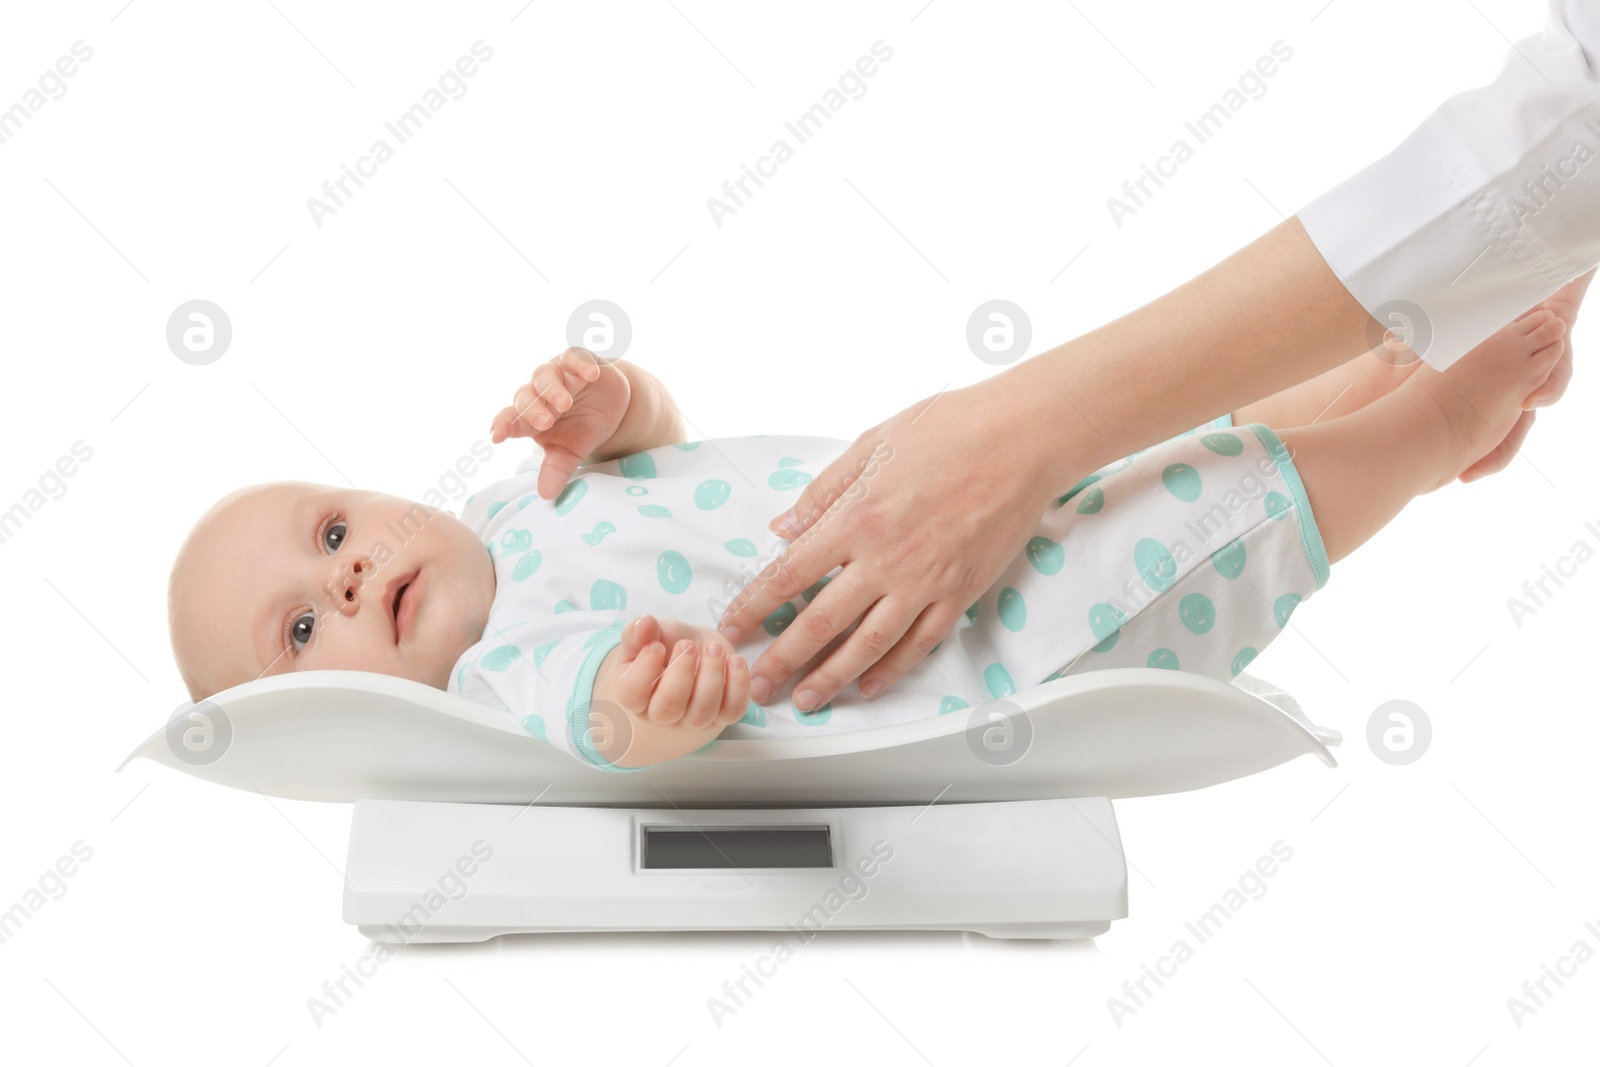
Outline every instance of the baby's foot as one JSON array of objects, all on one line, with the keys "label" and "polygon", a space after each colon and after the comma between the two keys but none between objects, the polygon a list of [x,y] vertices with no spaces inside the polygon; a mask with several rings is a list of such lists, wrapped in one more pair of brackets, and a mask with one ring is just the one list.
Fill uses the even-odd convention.
[{"label": "baby's foot", "polygon": [[1572,335],[1578,312],[1587,290],[1597,271],[1592,270],[1566,284],[1535,308],[1553,311],[1566,325],[1562,356],[1549,378],[1529,399],[1531,407],[1545,406],[1559,399],[1572,375]]},{"label": "baby's foot", "polygon": [[1546,380],[1525,402],[1526,410],[1501,442],[1460,474],[1460,480],[1464,483],[1498,472],[1506,467],[1519,450],[1536,417],[1537,408],[1555,403],[1565,391],[1573,373],[1573,330],[1580,305],[1596,271],[1592,270],[1565,285],[1522,317],[1540,310],[1551,310],[1565,323],[1566,331],[1562,341],[1562,354]]},{"label": "baby's foot", "polygon": [[1393,395],[1405,398],[1430,428],[1441,449],[1441,475],[1429,491],[1448,483],[1500,444],[1522,416],[1527,398],[1545,382],[1563,355],[1566,324],[1553,310],[1540,308],[1510,323],[1442,372],[1421,366]]}]

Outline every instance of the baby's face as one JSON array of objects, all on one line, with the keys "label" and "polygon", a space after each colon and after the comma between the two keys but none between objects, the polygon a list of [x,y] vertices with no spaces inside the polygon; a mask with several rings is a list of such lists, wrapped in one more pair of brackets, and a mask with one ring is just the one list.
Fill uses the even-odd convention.
[{"label": "baby's face", "polygon": [[174,644],[187,673],[204,680],[209,694],[264,676],[302,670],[361,670],[406,677],[444,690],[456,659],[482,637],[495,588],[494,565],[483,542],[451,513],[385,494],[297,482],[278,482],[249,488],[197,525],[175,565],[171,599]]}]

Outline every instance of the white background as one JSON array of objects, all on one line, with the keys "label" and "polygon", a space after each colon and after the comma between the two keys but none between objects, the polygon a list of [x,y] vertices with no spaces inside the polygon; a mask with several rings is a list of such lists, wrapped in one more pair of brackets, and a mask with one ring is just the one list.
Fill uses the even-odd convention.
[{"label": "white background", "polygon": [[[1582,321],[1575,384],[1503,475],[1425,497],[1347,562],[1253,667],[1346,736],[1337,771],[1307,759],[1203,792],[1119,802],[1132,914],[1094,943],[1003,943],[961,934],[828,934],[811,942],[719,1029],[705,1001],[768,949],[768,934],[529,937],[482,946],[403,949],[319,1027],[306,1004],[370,947],[339,915],[348,808],[229,791],[142,762],[111,772],[185,697],[166,641],[165,582],[172,555],[195,517],[236,485],[288,477],[420,497],[477,439],[535,365],[559,352],[571,309],[598,296],[631,314],[634,359],[672,388],[696,438],[774,431],[852,437],[918,398],[995,373],[965,347],[965,319],[979,302],[1003,296],[1032,316],[1035,354],[1125,313],[1202,271],[1390,147],[1448,94],[1485,82],[1544,16],[1535,0],[1008,4],[715,4],[707,0],[429,5],[99,0],[79,5],[8,4],[0,15],[0,108],[12,105],[79,39],[95,54],[0,152],[5,394],[0,510],[18,502],[79,439],[94,454],[0,551],[8,677],[0,910],[20,901],[80,839],[94,854],[0,949],[0,1058],[89,1064],[455,1062],[1095,1064],[1181,1061],[1488,1064],[1591,1059],[1600,962],[1587,963],[1518,1029],[1505,1002],[1582,939],[1600,951],[1594,779],[1593,613],[1600,561],[1586,565],[1518,628],[1505,602],[1600,524],[1590,432],[1600,414]],[[1146,207],[1117,229],[1104,204],[1281,38],[1294,56]],[[895,51],[854,100],[719,229],[704,204],[881,39]],[[495,53],[427,126],[318,229],[305,204],[481,38]],[[1119,1028],[1107,1006],[1280,840],[1294,849],[1267,887]],[[1380,763],[1364,742],[1372,709],[1399,697],[1424,707],[1436,731],[1430,751],[1409,767]],[[164,342],[167,316],[196,297],[216,301],[232,318],[233,346],[212,366],[182,364]],[[530,444],[498,447],[477,484],[508,476]]]}]

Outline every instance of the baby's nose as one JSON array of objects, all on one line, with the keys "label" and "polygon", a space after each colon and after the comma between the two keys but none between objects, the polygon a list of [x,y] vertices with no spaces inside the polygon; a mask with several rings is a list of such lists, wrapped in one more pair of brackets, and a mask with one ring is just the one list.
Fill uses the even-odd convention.
[{"label": "baby's nose", "polygon": [[335,585],[336,594],[343,603],[352,603],[355,599],[355,594],[372,575],[374,568],[370,562],[358,559],[342,572]]}]

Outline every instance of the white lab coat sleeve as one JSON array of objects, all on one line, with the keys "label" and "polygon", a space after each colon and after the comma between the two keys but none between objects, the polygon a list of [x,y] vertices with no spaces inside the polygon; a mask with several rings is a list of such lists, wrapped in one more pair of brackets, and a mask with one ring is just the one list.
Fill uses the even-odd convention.
[{"label": "white lab coat sleeve", "polygon": [[1429,365],[1442,370],[1491,334],[1600,261],[1600,6],[1589,0],[1550,0],[1545,31],[1519,42],[1492,83],[1449,98],[1391,152],[1304,206],[1297,216],[1328,265],[1380,325],[1394,328]]}]

